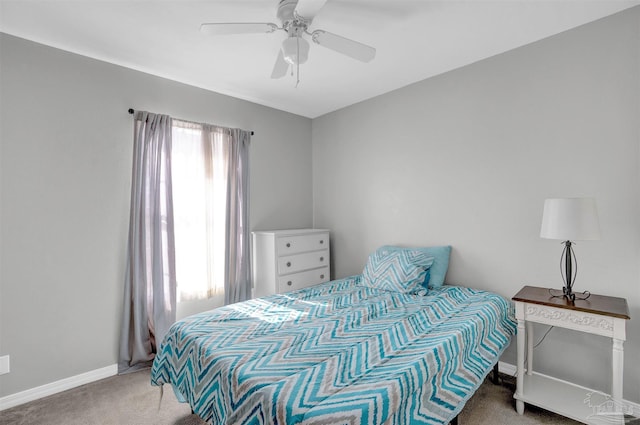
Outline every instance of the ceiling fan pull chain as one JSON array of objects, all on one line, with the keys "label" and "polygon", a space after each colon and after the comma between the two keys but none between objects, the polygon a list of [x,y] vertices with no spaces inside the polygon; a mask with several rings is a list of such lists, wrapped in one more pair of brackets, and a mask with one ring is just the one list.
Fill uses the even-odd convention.
[{"label": "ceiling fan pull chain", "polygon": [[298,86],[300,81],[299,74],[299,63],[297,66],[297,79],[295,87],[296,89]]},{"label": "ceiling fan pull chain", "polygon": [[295,88],[297,88],[300,81],[299,77],[300,71],[299,73],[300,63],[300,55],[299,42],[300,38],[298,36],[296,41],[297,47],[297,51],[296,70],[296,79],[297,79],[296,83]]}]

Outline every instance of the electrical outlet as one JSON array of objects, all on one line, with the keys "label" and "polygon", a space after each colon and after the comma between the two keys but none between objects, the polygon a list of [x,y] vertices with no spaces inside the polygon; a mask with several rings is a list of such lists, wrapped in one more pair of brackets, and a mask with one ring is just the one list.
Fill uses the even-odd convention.
[{"label": "electrical outlet", "polygon": [[9,373],[10,371],[10,358],[9,354],[4,356],[0,357],[0,375]]}]

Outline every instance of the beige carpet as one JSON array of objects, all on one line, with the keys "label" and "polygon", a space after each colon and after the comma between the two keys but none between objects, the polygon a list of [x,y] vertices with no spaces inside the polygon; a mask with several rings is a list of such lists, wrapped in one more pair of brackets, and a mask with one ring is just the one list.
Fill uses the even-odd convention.
[{"label": "beige carpet", "polygon": [[[149,370],[109,378],[0,412],[0,424],[5,425],[64,425],[87,424],[140,425],[201,425],[205,423],[195,415],[191,415],[189,405],[178,403],[171,390],[165,391],[161,405],[158,411],[159,389],[149,384]],[[515,412],[513,399],[514,381],[512,377],[506,377],[501,385],[495,385],[487,380],[469,401],[459,417],[459,425],[564,424],[578,424],[578,423],[543,410],[527,406],[524,416],[520,416]]]}]

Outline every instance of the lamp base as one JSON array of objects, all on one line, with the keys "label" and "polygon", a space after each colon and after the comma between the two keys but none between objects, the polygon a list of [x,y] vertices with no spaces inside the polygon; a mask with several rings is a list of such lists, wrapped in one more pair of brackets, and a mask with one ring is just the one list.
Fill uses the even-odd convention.
[{"label": "lamp base", "polygon": [[553,298],[566,298],[569,302],[573,303],[577,300],[585,300],[589,298],[591,294],[589,291],[579,292],[577,293],[572,291],[571,287],[563,286],[561,294],[559,290],[552,289],[548,289],[550,294]]},{"label": "lamp base", "polygon": [[568,299],[569,301],[574,302],[576,298],[576,294],[573,292],[571,287],[567,285],[563,287],[563,293],[564,297]]}]

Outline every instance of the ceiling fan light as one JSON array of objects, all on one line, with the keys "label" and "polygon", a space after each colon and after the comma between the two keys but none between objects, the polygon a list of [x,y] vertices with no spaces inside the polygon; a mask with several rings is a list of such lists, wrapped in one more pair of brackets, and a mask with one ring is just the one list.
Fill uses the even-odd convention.
[{"label": "ceiling fan light", "polygon": [[301,37],[289,37],[283,41],[282,46],[282,50],[285,61],[292,65],[303,64],[307,61],[308,57],[309,49],[309,44],[306,40]]}]

